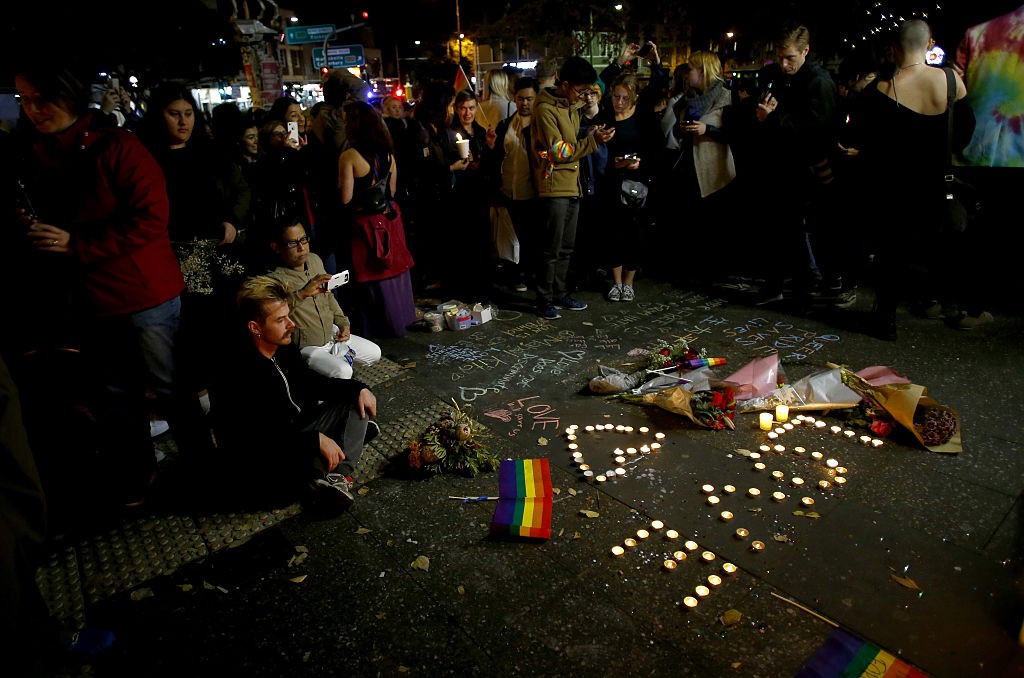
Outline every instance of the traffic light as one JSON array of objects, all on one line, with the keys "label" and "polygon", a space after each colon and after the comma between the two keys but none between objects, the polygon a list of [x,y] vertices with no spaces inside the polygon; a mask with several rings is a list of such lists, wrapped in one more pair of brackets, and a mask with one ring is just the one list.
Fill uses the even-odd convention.
[{"label": "traffic light", "polygon": [[320,71],[322,79],[326,79],[330,71],[330,69],[326,66],[321,66]]},{"label": "traffic light", "polygon": [[405,96],[405,92],[403,87],[400,85],[396,86],[392,94],[396,98],[403,100]]},{"label": "traffic light", "polygon": [[369,18],[369,14],[368,11],[362,11],[361,15],[363,19],[367,19]]}]

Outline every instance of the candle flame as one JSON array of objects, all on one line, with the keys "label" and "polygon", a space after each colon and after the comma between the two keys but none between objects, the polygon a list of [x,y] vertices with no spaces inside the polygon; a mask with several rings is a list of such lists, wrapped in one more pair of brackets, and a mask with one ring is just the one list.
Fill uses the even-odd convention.
[{"label": "candle flame", "polygon": [[456,133],[456,137],[457,141],[461,141],[462,139],[462,137],[460,133]]}]

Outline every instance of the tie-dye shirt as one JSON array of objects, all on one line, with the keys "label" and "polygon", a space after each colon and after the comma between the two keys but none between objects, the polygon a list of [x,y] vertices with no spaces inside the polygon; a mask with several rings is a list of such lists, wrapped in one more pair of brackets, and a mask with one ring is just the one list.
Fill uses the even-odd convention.
[{"label": "tie-dye shirt", "polygon": [[1014,11],[968,29],[957,51],[956,63],[962,69],[968,93],[967,98],[977,119],[974,135],[963,153],[965,160],[972,165],[999,167],[1024,167],[1024,5]]}]

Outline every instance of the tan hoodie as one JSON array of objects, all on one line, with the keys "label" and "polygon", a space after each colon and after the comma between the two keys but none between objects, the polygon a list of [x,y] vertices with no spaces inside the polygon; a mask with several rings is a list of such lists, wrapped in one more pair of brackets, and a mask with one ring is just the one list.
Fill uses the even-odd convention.
[{"label": "tan hoodie", "polygon": [[535,157],[536,185],[540,197],[579,197],[581,193],[579,178],[579,160],[597,149],[597,141],[593,134],[577,140],[580,123],[581,104],[570,104],[567,99],[557,95],[555,89],[547,88],[538,93],[531,123],[533,151]]}]

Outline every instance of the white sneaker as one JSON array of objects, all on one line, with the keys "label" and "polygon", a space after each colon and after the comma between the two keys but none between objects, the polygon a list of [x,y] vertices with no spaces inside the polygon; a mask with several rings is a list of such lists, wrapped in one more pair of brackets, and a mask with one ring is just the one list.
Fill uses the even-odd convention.
[{"label": "white sneaker", "polygon": [[158,419],[150,419],[150,432],[151,438],[158,437],[169,430],[169,425],[166,420]]},{"label": "white sneaker", "polygon": [[621,301],[625,302],[629,302],[634,301],[635,297],[633,286],[625,284],[621,286]]},{"label": "white sneaker", "polygon": [[607,294],[607,300],[614,302],[618,302],[622,300],[622,296],[623,286],[620,284],[614,284],[611,288]]}]

